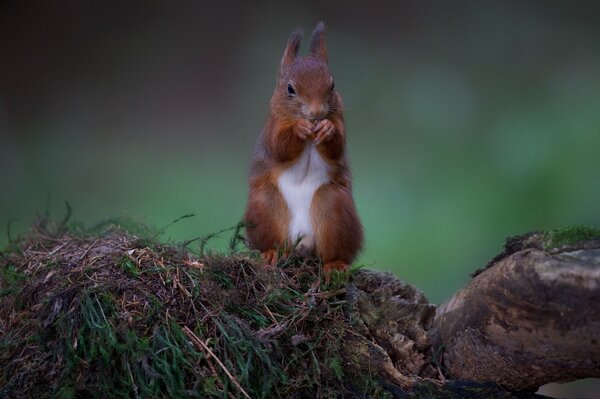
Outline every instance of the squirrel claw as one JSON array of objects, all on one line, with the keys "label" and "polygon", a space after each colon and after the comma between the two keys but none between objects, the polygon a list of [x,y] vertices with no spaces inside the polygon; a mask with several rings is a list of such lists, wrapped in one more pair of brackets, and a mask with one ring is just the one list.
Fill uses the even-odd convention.
[{"label": "squirrel claw", "polygon": [[323,269],[325,277],[325,281],[328,285],[331,281],[331,277],[332,271],[344,272],[348,270],[349,267],[348,264],[342,261],[331,261],[333,262],[328,262],[324,264]]},{"label": "squirrel claw", "polygon": [[325,142],[331,139],[334,133],[335,129],[335,125],[330,120],[324,119],[319,121],[315,127],[315,144],[318,144],[322,142]]},{"label": "squirrel claw", "polygon": [[271,249],[262,253],[262,257],[264,258],[265,262],[264,266],[270,269],[275,267],[278,261],[278,251],[275,249]]},{"label": "squirrel claw", "polygon": [[305,141],[313,132],[314,125],[308,120],[299,120],[295,128],[295,134],[303,141]]},{"label": "squirrel claw", "polygon": [[265,263],[264,262],[264,267],[268,269],[274,269],[280,259],[284,259],[288,257],[289,256],[288,252],[284,252],[281,256],[280,258],[279,253],[280,252],[276,249],[271,249],[266,251],[261,253],[261,254],[264,259]]}]

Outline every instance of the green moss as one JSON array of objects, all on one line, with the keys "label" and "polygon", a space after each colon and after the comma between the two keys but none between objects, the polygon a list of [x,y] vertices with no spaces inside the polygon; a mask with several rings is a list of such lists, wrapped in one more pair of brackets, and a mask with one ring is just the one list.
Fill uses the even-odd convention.
[{"label": "green moss", "polygon": [[4,267],[0,267],[0,297],[10,295],[16,293],[20,288],[25,278],[25,274],[20,271],[12,264],[9,264]]},{"label": "green moss", "polygon": [[[81,319],[63,315],[57,319],[57,326],[65,338],[63,342],[67,366],[64,370],[61,380],[63,384],[52,396],[57,397],[76,397],[80,396],[105,397],[109,393],[109,397],[187,397],[186,387],[190,385],[198,385],[203,382],[199,364],[204,358],[204,354],[198,352],[175,323],[162,322],[155,326],[148,337],[119,323],[115,300],[107,295],[92,292],[82,300],[78,313]],[[85,391],[77,391],[73,387],[78,383],[80,387],[85,382]],[[186,376],[195,376],[197,382],[186,380]]]},{"label": "green moss", "polygon": [[120,264],[121,267],[129,276],[138,278],[140,274],[140,270],[136,264],[132,259],[127,256],[126,256],[121,259]]},{"label": "green moss", "polygon": [[70,385],[65,385],[61,387],[53,394],[52,398],[55,399],[73,399],[77,398],[76,391],[74,387]]},{"label": "green moss", "polygon": [[340,289],[346,286],[351,276],[360,270],[363,266],[354,266],[346,271],[340,271],[334,270],[331,272],[330,281],[327,287],[330,290],[335,290]]},{"label": "green moss", "polygon": [[[244,323],[240,323],[235,317],[224,314],[214,319],[215,323],[221,334],[221,338],[216,344],[215,351],[221,352],[221,361],[232,370],[237,370],[237,377],[241,385],[247,388],[249,392],[253,392],[253,397],[265,398],[280,390],[287,381],[287,377],[281,365],[275,359],[266,343],[260,342],[248,327]],[[227,376],[222,375],[223,381],[227,381]]]},{"label": "green moss", "polygon": [[577,225],[575,226],[565,227],[549,231],[543,233],[543,243],[544,249],[556,248],[596,239],[600,239],[600,229],[581,225]]},{"label": "green moss", "polygon": [[217,270],[211,270],[210,272],[212,279],[218,283],[221,288],[226,289],[231,289],[235,287],[234,283],[233,282],[229,276],[222,270],[221,270],[215,269]]},{"label": "green moss", "polygon": [[365,398],[378,399],[390,399],[395,398],[393,394],[385,389],[378,378],[375,376],[366,374],[366,375],[357,376],[355,389],[360,392],[361,396]]},{"label": "green moss", "polygon": [[340,382],[343,381],[344,376],[343,367],[342,369],[341,359],[339,355],[335,356],[333,356],[330,358],[328,363],[330,368],[335,376]]},{"label": "green moss", "polygon": [[254,326],[259,328],[266,327],[273,322],[266,316],[257,310],[250,307],[244,306],[228,306],[225,310],[230,314],[238,316],[243,319],[249,322],[251,326]]}]

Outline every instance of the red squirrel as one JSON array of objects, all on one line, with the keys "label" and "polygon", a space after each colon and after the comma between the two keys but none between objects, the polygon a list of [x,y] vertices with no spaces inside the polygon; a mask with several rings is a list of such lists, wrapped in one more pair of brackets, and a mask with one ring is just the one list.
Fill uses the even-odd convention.
[{"label": "red squirrel", "polygon": [[363,231],[352,196],[351,175],[346,156],[346,134],[344,125],[342,100],[335,87],[328,63],[324,24],[320,22],[312,32],[309,56],[298,56],[303,31],[297,30],[290,36],[282,58],[276,86],[270,102],[270,112],[263,130],[257,141],[251,164],[248,201],[244,218],[250,248],[260,251],[268,265],[273,266],[277,263],[279,250],[285,253],[295,250],[305,256],[317,256],[322,259],[325,276],[328,280],[332,270],[346,271],[363,244]]}]

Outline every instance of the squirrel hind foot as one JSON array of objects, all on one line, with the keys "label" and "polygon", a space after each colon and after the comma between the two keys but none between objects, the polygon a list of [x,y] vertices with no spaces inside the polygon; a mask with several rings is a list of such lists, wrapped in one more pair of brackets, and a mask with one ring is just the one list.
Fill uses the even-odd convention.
[{"label": "squirrel hind foot", "polygon": [[274,269],[280,259],[288,258],[288,254],[289,253],[285,252],[280,256],[279,255],[279,251],[276,249],[271,249],[261,253],[262,256],[264,260],[264,262],[263,266],[268,269]]},{"label": "squirrel hind foot", "polygon": [[264,265],[267,268],[275,268],[276,265],[279,257],[278,252],[276,249],[271,249],[264,252],[262,252],[262,256],[265,262]]},{"label": "squirrel hind foot", "polygon": [[328,285],[329,284],[331,280],[331,276],[333,271],[343,272],[347,271],[349,268],[349,264],[343,261],[331,261],[324,264],[323,269],[325,277],[325,281]]}]

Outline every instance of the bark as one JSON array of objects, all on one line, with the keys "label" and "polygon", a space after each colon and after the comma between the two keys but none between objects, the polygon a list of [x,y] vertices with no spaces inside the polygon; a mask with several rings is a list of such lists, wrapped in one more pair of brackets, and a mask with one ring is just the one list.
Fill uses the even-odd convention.
[{"label": "bark", "polygon": [[590,245],[580,247],[549,251],[538,248],[525,248],[498,260],[486,270],[478,274],[469,284],[444,305],[437,309],[431,332],[434,347],[443,351],[443,365],[449,378],[494,382],[512,391],[533,390],[548,382],[564,382],[589,377],[600,377],[600,250]]},{"label": "bark", "polygon": [[437,360],[441,353],[436,353],[432,345],[429,330],[434,320],[436,307],[430,304],[420,290],[401,281],[389,273],[366,270],[358,273],[354,276],[352,283],[348,285],[346,299],[350,305],[348,315],[353,324],[353,332],[344,338],[343,354],[347,370],[356,376],[365,375],[375,376],[378,380],[394,398],[427,398],[446,399],[471,398],[502,399],[516,398],[523,399],[547,398],[533,393],[514,393],[492,382],[459,379],[451,380],[445,378]]}]

